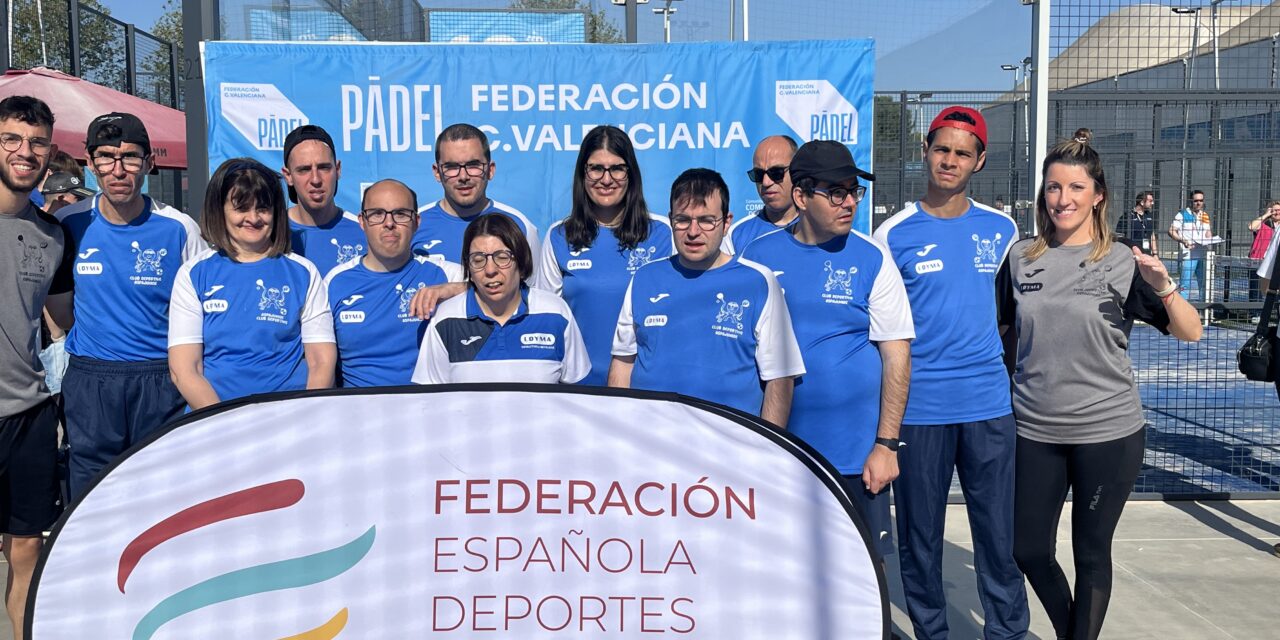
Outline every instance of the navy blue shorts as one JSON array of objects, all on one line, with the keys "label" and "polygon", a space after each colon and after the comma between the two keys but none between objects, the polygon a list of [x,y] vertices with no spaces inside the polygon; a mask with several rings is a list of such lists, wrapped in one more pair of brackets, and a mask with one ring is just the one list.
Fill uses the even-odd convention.
[{"label": "navy blue shorts", "polygon": [[132,446],[144,440],[167,422],[181,416],[186,403],[171,380],[167,360],[135,362],[112,362],[72,355],[64,379],[62,392],[69,450],[69,484],[72,501],[82,495],[99,472]]},{"label": "navy blue shorts", "polygon": [[867,489],[860,474],[843,476],[849,494],[854,507],[867,526],[871,541],[872,548],[882,559],[894,553],[896,548],[893,536],[893,521],[890,511],[891,485],[887,485],[879,494],[873,494]]},{"label": "navy blue shorts", "polygon": [[62,508],[57,459],[58,455],[57,412],[54,402],[47,398],[40,403],[16,415],[0,418],[0,531],[17,536],[37,536],[52,527],[59,516]]}]

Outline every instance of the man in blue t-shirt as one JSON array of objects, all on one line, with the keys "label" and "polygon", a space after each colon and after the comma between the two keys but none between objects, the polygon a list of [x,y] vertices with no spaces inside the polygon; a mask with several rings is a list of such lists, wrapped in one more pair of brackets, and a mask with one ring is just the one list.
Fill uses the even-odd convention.
[{"label": "man in blue t-shirt", "polygon": [[338,351],[340,386],[351,387],[405,385],[410,384],[426,322],[409,313],[409,303],[420,288],[463,279],[461,267],[453,263],[437,264],[426,257],[412,255],[412,238],[418,226],[418,205],[416,193],[399,181],[386,179],[372,185],[364,192],[361,205],[360,223],[366,234],[367,254],[332,269],[326,277]]},{"label": "man in blue t-shirt", "polygon": [[169,376],[167,345],[169,309],[175,275],[183,263],[206,248],[195,220],[142,194],[145,177],[154,165],[147,129],[134,114],[110,113],[91,121],[87,134],[88,165],[102,189],[98,196],[61,208],[57,213],[75,260],[74,322],[64,346],[71,357],[63,381],[66,435],[69,444],[70,492],[73,499],[84,492],[94,477],[120,454],[181,413],[185,402]]},{"label": "man in blue t-shirt", "polygon": [[496,163],[492,161],[489,141],[483,131],[469,124],[459,123],[447,127],[437,136],[433,174],[443,187],[444,197],[438,201],[424,205],[420,210],[421,220],[419,228],[414,237],[414,252],[419,255],[441,255],[446,260],[462,264],[462,238],[468,224],[482,214],[494,212],[502,213],[515,221],[525,235],[536,260],[541,255],[538,228],[519,210],[489,198],[486,190],[496,171]]},{"label": "man in blue t-shirt", "polygon": [[675,392],[724,404],[785,427],[789,417],[795,378],[805,371],[783,294],[773,273],[762,265],[724,253],[720,247],[731,221],[728,188],[720,174],[708,169],[690,169],[681,174],[671,186],[670,219],[678,255],[649,263],[637,270],[627,291],[618,320],[608,378],[608,386]]},{"label": "man in blue t-shirt", "polygon": [[852,230],[854,216],[865,189],[858,181],[875,177],[857,167],[847,146],[836,141],[811,141],[799,148],[789,166],[795,207],[800,214],[794,226],[761,236],[740,252],[741,258],[761,262],[774,272],[785,294],[808,373],[797,379],[788,429],[823,454],[848,481],[851,499],[871,531],[872,540],[882,556],[893,552],[888,486],[898,475],[898,436],[910,378],[910,341],[914,336],[911,313],[901,278],[887,250],[872,238]]},{"label": "man in blue t-shirt", "polygon": [[948,638],[946,599],[941,569],[946,505],[953,472],[958,470],[969,516],[980,599],[984,609],[986,640],[1020,638],[1027,634],[1029,616],[1023,578],[1013,558],[1013,520],[1015,429],[1001,341],[996,320],[995,277],[1018,233],[1011,218],[966,197],[969,180],[984,164],[988,129],[980,112],[966,107],[947,107],[931,123],[923,148],[927,179],[926,195],[883,223],[874,235],[888,248],[904,280],[918,337],[911,344],[912,369],[910,393],[901,431],[900,476],[894,484],[900,565],[907,607],[917,639],[931,640]]},{"label": "man in blue t-shirt", "polygon": [[797,148],[796,140],[786,135],[768,136],[759,142],[753,154],[752,169],[747,172],[749,179],[755,184],[762,203],[760,210],[735,222],[728,232],[724,248],[731,253],[739,252],[755,239],[774,230],[788,227],[796,221],[797,213],[792,197],[792,178],[789,173],[789,167]]},{"label": "man in blue t-shirt", "polygon": [[362,254],[365,250],[364,235],[356,215],[341,209],[334,201],[341,173],[341,163],[337,158],[334,144],[329,134],[320,126],[308,124],[294,129],[286,138],[283,150],[284,166],[281,171],[285,179],[290,200],[295,203],[288,210],[292,252],[308,259],[323,273]]}]

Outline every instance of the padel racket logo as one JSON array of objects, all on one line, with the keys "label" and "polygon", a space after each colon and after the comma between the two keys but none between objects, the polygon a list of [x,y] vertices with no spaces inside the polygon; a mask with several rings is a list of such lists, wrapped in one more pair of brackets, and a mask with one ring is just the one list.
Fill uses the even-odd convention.
[{"label": "padel racket logo", "polygon": [[[362,560],[372,547],[377,529],[372,526],[364,534],[341,546],[313,554],[249,567],[211,577],[167,597],[153,607],[136,625],[132,636],[133,640],[149,640],[166,624],[187,614],[216,604],[267,592],[305,587],[332,579],[346,572]],[[289,479],[261,485],[214,498],[179,511],[155,524],[131,541],[122,552],[118,562],[117,585],[122,595],[130,578],[148,554],[171,540],[223,521],[290,507],[298,503],[304,495],[305,487],[299,479]],[[289,640],[330,640],[340,634],[347,622],[348,610],[344,607],[322,625],[294,636]]]}]

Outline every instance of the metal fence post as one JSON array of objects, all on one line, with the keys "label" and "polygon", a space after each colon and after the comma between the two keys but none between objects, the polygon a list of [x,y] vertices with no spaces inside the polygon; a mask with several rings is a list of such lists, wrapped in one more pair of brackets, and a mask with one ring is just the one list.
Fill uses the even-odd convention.
[{"label": "metal fence post", "polygon": [[125,85],[126,93],[137,95],[136,43],[135,36],[135,28],[133,24],[129,23],[125,25],[125,54],[126,58],[125,71]]},{"label": "metal fence post", "polygon": [[908,115],[907,92],[902,90],[899,99],[899,158],[898,169],[899,173],[898,180],[898,196],[894,206],[890,208],[890,213],[895,212],[906,203],[906,187],[905,183],[907,155],[908,150],[907,139],[910,133],[910,124]]},{"label": "metal fence post", "polygon": [[183,16],[183,68],[182,73],[185,90],[185,107],[187,136],[188,184],[188,200],[193,218],[199,219],[209,174],[206,122],[206,109],[202,70],[200,62],[202,41],[219,39],[220,9],[220,0],[182,0]]},{"label": "metal fence post", "polygon": [[170,106],[175,109],[179,109],[179,101],[178,97],[179,89],[179,76],[178,69],[181,62],[178,52],[179,50],[177,43],[170,42],[169,45]]},{"label": "metal fence post", "polygon": [[68,36],[69,70],[70,75],[78,77],[82,75],[80,40],[79,36],[80,28],[79,0],[68,0]]}]

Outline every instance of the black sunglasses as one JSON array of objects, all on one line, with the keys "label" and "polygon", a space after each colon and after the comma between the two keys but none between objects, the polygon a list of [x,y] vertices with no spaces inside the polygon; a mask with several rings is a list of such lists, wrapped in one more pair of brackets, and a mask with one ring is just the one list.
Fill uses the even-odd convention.
[{"label": "black sunglasses", "polygon": [[746,172],[750,181],[758,184],[763,181],[763,177],[767,175],[773,183],[781,182],[790,168],[783,166],[776,166],[766,169],[754,168]]}]

